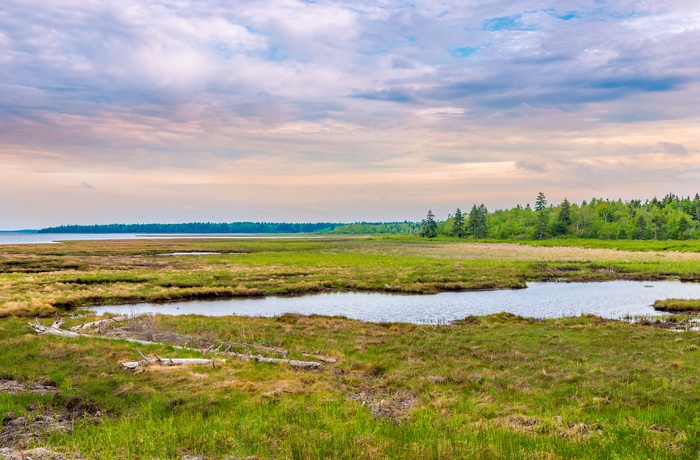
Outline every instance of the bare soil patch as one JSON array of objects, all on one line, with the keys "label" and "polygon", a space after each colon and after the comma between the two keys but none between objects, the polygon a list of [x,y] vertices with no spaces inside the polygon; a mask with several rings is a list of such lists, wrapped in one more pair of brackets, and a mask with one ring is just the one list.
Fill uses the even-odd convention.
[{"label": "bare soil patch", "polygon": [[22,393],[26,392],[43,394],[56,392],[57,388],[53,385],[46,385],[39,383],[26,384],[15,380],[0,380],[0,392],[11,393]]},{"label": "bare soil patch", "polygon": [[409,411],[419,403],[418,396],[416,393],[406,390],[395,391],[386,389],[379,389],[365,388],[347,395],[349,399],[360,403],[369,409],[375,419],[389,419],[394,421],[398,421],[409,418]]}]

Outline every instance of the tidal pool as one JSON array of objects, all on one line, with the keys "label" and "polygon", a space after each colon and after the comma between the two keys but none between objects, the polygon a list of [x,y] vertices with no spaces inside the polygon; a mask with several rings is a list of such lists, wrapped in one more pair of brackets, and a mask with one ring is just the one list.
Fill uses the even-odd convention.
[{"label": "tidal pool", "polygon": [[612,281],[608,282],[573,283],[529,282],[527,289],[466,292],[449,292],[432,295],[398,295],[394,294],[345,292],[291,297],[272,297],[151,304],[110,305],[91,309],[99,314],[108,312],[121,315],[148,312],[173,315],[193,314],[211,316],[225,316],[230,315],[271,317],[287,313],[330,315],[340,315],[369,322],[407,322],[419,324],[445,323],[472,315],[485,315],[501,312],[509,312],[523,317],[544,318],[575,316],[583,314],[594,314],[605,318],[620,319],[632,316],[659,316],[664,314],[652,308],[653,301],[670,298],[700,298],[700,284],[675,281],[638,282],[633,281]]}]

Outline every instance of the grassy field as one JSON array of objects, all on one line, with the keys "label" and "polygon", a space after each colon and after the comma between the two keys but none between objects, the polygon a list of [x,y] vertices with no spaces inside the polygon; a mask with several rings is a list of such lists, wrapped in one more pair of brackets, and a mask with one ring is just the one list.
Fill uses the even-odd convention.
[{"label": "grassy field", "polygon": [[[268,295],[284,295],[343,290],[430,293],[449,290],[520,288],[529,280],[589,280],[678,278],[691,281],[700,279],[700,243],[682,242],[682,252],[647,242],[655,250],[645,250],[644,242],[614,242],[624,249],[581,247],[588,241],[558,240],[568,246],[550,247],[502,243],[470,243],[451,241],[428,241],[415,238],[327,238],[323,239],[267,240],[181,240],[81,241],[52,245],[0,246],[0,316],[47,316],[81,306],[101,304]],[[193,251],[219,253],[210,255],[172,256],[165,255]]]},{"label": "grassy field", "polygon": [[[388,238],[334,238],[318,240],[259,241],[153,241],[89,242],[0,248],[0,303],[4,316],[0,321],[0,447],[44,446],[63,454],[79,453],[89,458],[173,459],[188,455],[210,458],[461,458],[506,459],[625,458],[700,458],[700,335],[590,317],[538,321],[505,314],[469,318],[451,325],[374,324],[333,317],[287,315],[277,318],[146,317],[116,324],[102,333],[164,342],[154,346],[91,337],[69,338],[34,334],[25,316],[71,313],[67,308],[111,302],[314,292],[324,290],[382,290],[432,293],[440,290],[520,287],[528,280],[654,279],[672,277],[695,280],[700,273],[700,244],[686,244],[682,250],[619,242],[621,247],[587,248],[577,240],[564,240],[561,247]],[[118,362],[140,360],[140,353],[165,357],[201,357],[200,351],[173,348],[185,344],[201,348],[222,344],[233,351],[304,360],[324,359],[319,370],[299,370],[290,366],[232,359],[215,367],[151,367],[136,373],[122,369]],[[90,316],[65,315],[66,327],[96,319]],[[159,254],[191,251],[221,252],[213,255],[168,256]]]}]

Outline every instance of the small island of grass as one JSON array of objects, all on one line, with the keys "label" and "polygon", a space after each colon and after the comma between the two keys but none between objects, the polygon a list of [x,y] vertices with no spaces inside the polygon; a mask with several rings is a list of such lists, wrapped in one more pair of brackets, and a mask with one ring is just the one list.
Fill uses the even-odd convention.
[{"label": "small island of grass", "polygon": [[700,299],[668,299],[664,300],[657,300],[653,306],[655,310],[660,311],[676,313],[700,313]]}]

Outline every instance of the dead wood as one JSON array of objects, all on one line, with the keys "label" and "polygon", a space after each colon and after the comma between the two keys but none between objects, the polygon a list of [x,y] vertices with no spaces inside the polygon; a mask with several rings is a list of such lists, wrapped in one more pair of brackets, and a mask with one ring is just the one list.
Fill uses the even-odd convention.
[{"label": "dead wood", "polygon": [[[131,343],[136,343],[144,345],[167,345],[162,343],[134,339],[126,337],[82,334],[75,332],[89,328],[99,327],[110,322],[123,321],[129,317],[121,317],[102,320],[74,327],[71,332],[60,328],[63,323],[63,319],[58,319],[50,326],[43,326],[37,319],[29,325],[39,334],[49,334],[72,338],[83,337],[117,340],[124,340]],[[190,348],[171,345],[173,348],[199,351],[204,354],[209,353],[233,357],[237,359],[275,364],[286,364],[299,369],[316,369],[321,366],[321,362],[295,360],[283,358],[271,358],[258,355],[230,352],[230,345],[223,351],[224,343],[217,347],[213,345],[205,349]],[[162,359],[156,355],[155,358],[148,358],[141,353],[143,359],[139,361],[124,362],[120,363],[125,368],[134,370],[154,364],[168,366],[173,366],[199,364],[210,364],[214,367],[217,360],[202,358],[172,358]],[[326,358],[323,362],[336,362],[331,358]],[[218,360],[224,362],[226,360]]]},{"label": "dead wood", "polygon": [[225,355],[234,357],[235,358],[247,361],[252,361],[276,364],[287,364],[294,368],[307,369],[315,369],[320,367],[321,363],[312,361],[304,361],[285,359],[263,357],[262,355],[243,354],[232,352],[225,353]]},{"label": "dead wood", "polygon": [[95,321],[72,327],[70,330],[74,332],[79,332],[83,331],[97,328],[102,330],[102,327],[108,324],[121,322],[127,320],[144,316],[153,316],[156,314],[152,312],[148,312],[139,315],[131,316],[123,316],[108,318],[101,320]]}]

